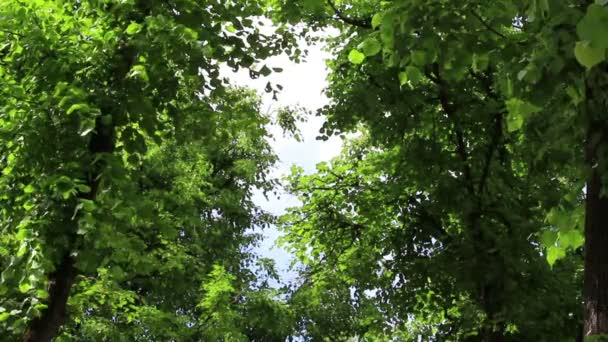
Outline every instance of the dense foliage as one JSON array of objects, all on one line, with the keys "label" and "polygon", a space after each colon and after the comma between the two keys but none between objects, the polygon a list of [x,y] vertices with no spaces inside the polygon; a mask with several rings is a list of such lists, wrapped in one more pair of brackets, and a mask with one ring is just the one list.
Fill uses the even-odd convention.
[{"label": "dense foliage", "polygon": [[[608,199],[606,192],[608,140],[608,2],[575,0],[399,0],[393,1],[335,0],[81,0],[5,0],[0,2],[0,265],[0,340],[13,341],[282,341],[289,339],[395,341],[556,341],[601,340],[608,331]],[[333,28],[340,33],[325,42],[330,53],[327,94],[331,102],[317,113],[326,119],[319,138],[352,133],[340,155],[308,175],[295,165],[286,186],[302,203],[279,218],[283,244],[297,259],[298,280],[285,289],[270,285],[279,277],[271,261],[251,252],[260,238],[254,229],[274,224],[274,218],[253,204],[253,191],[271,192],[279,185],[269,174],[277,159],[269,145],[271,118],[261,113],[259,99],[249,90],[231,86],[220,76],[220,65],[247,70],[254,79],[281,70],[265,64],[269,57],[284,53],[299,62],[302,52],[295,38],[317,39],[316,31]],[[277,123],[293,133],[300,114],[286,109],[278,114]],[[268,82],[267,92],[281,90]]]},{"label": "dense foliage", "polygon": [[[280,340],[289,334],[273,324],[290,318],[262,278],[255,277],[255,263],[247,247],[257,239],[247,230],[270,223],[270,218],[250,201],[254,187],[267,192],[274,184],[267,176],[275,158],[267,143],[266,118],[258,113],[259,101],[245,90],[228,90],[219,75],[219,62],[234,68],[251,67],[251,75],[267,74],[271,69],[258,63],[269,56],[291,49],[289,34],[264,34],[252,26],[253,17],[263,14],[257,2],[209,2],[204,6],[195,1],[3,1],[0,5],[0,21],[2,95],[0,99],[2,144],[1,211],[2,229],[1,334],[2,340],[49,341],[58,335],[57,340],[138,340],[213,339],[217,336],[248,337],[263,336]],[[257,270],[263,274],[274,272],[266,261]]]},{"label": "dense foliage", "polygon": [[[605,2],[563,1],[335,1],[310,0],[298,2],[284,1],[281,20],[303,20],[314,27],[337,26],[342,34],[328,43],[335,56],[330,62],[329,88],[330,104],[318,112],[328,118],[322,132],[324,136],[362,130],[363,136],[351,142],[339,158],[319,166],[317,174],[305,175],[297,169],[290,178],[291,190],[304,203],[282,218],[285,240],[305,266],[301,272],[303,288],[325,288],[330,279],[341,279],[333,285],[353,290],[353,326],[342,330],[348,335],[409,340],[567,341],[608,332],[605,311],[606,233],[606,199],[604,195],[606,130],[606,42],[608,9]],[[582,286],[582,252],[585,256],[584,291]],[[375,312],[358,302],[374,301]],[[326,334],[334,333],[342,327],[332,325]]]}]

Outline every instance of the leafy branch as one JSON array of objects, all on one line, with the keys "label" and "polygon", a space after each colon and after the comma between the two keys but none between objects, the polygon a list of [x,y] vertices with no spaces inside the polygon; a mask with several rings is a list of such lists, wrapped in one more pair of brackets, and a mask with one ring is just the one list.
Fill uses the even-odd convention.
[{"label": "leafy branch", "polygon": [[328,5],[330,6],[335,13],[335,17],[340,20],[348,24],[358,27],[368,29],[372,29],[371,18],[362,19],[358,18],[352,18],[346,15],[339,9],[337,7],[331,0],[327,0]]}]

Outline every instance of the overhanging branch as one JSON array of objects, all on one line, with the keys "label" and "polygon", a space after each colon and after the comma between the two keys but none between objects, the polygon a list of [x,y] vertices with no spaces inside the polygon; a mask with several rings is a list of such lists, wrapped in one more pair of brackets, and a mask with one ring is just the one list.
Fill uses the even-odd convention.
[{"label": "overhanging branch", "polygon": [[352,18],[345,15],[342,12],[331,0],[327,0],[328,5],[330,6],[335,13],[336,18],[348,24],[362,28],[368,29],[372,29],[371,18],[367,18],[363,19],[359,18]]}]

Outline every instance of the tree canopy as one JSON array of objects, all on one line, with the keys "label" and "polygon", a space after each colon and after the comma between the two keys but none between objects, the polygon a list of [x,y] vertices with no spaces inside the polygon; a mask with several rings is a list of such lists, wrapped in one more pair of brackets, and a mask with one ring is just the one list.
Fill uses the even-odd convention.
[{"label": "tree canopy", "polygon": [[[7,341],[484,341],[594,341],[608,337],[608,163],[608,5],[607,1],[513,0],[484,1],[247,0],[221,1],[173,0],[6,0],[0,3],[0,230],[0,338]],[[306,55],[297,40],[318,41],[318,32],[332,29],[339,33],[323,39],[328,52],[327,105],[316,112],[325,120],[318,139],[350,134],[339,157],[319,164],[312,175],[295,165],[283,184],[300,202],[277,220],[253,201],[254,190],[270,194],[282,185],[270,175],[278,157],[273,152],[269,127],[275,123],[297,136],[298,111],[282,110],[276,118],[262,112],[259,97],[252,91],[229,83],[220,72],[221,66],[246,70],[253,79],[282,70],[267,60],[282,53],[299,62]],[[281,244],[295,256],[296,281],[281,288],[273,261],[251,251],[261,238],[256,229],[276,225],[283,233]],[[265,91],[278,93],[283,87],[269,83]]]}]

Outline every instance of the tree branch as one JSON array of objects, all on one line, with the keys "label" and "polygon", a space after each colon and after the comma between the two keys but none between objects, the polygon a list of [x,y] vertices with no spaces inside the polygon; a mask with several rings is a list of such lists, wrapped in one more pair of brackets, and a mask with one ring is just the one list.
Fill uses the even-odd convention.
[{"label": "tree branch", "polygon": [[487,29],[491,32],[499,36],[504,39],[509,39],[505,35],[499,32],[493,28],[478,14],[475,11],[471,10],[472,15]]},{"label": "tree branch", "polygon": [[478,187],[478,193],[481,197],[487,181],[492,160],[494,153],[497,148],[502,136],[503,129],[502,125],[503,117],[503,112],[499,112],[494,117],[494,129],[490,144],[486,153],[485,159],[484,166]]},{"label": "tree branch", "polygon": [[328,5],[332,8],[335,13],[336,18],[348,24],[362,28],[368,29],[372,29],[371,20],[372,19],[366,18],[367,19],[352,18],[345,15],[339,10],[331,0],[327,0]]},{"label": "tree branch", "polygon": [[457,109],[449,100],[450,99],[447,87],[443,79],[440,77],[439,66],[436,62],[433,66],[435,70],[434,73],[439,90],[439,100],[442,108],[448,117],[453,122],[456,138],[456,143],[457,153],[459,156],[463,165],[463,171],[466,184],[465,185],[468,191],[471,195],[475,194],[474,184],[473,184],[471,168],[468,162],[468,153],[463,133],[458,124],[456,117]]}]

